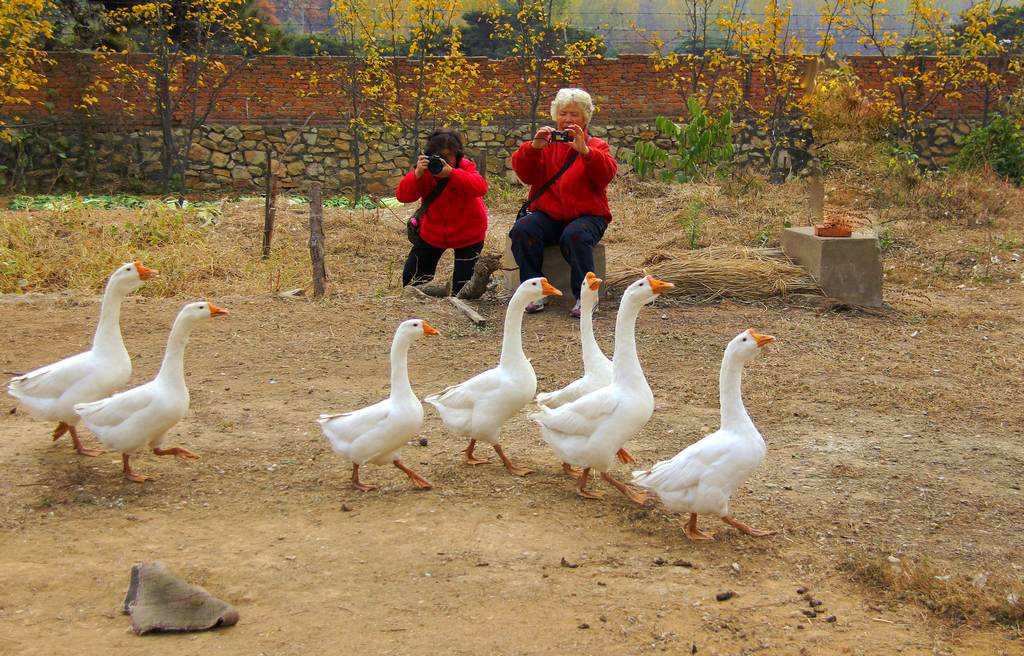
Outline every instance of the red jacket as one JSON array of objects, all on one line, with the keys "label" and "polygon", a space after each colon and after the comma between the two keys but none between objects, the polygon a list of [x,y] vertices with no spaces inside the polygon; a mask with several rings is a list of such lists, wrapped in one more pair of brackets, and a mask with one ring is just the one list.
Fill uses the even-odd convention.
[{"label": "red jacket", "polygon": [[[581,155],[559,179],[532,204],[529,209],[543,212],[556,221],[567,222],[583,215],[600,216],[611,222],[611,214],[607,198],[606,188],[616,174],[617,163],[610,153],[607,143],[601,139],[588,137],[589,155],[585,158]],[[512,168],[524,183],[531,185],[531,196],[559,170],[573,149],[570,143],[553,142],[541,149],[533,149],[531,140],[522,144],[512,157]]]},{"label": "red jacket", "polygon": [[[484,241],[487,227],[487,211],[482,198],[488,189],[487,181],[477,172],[475,164],[467,158],[463,157],[458,168],[453,168],[446,187],[428,208],[421,222],[420,237],[430,245],[439,248],[460,248]],[[418,180],[414,171],[410,171],[401,180],[396,190],[396,197],[400,202],[409,203],[427,197],[439,180],[426,170]]]}]

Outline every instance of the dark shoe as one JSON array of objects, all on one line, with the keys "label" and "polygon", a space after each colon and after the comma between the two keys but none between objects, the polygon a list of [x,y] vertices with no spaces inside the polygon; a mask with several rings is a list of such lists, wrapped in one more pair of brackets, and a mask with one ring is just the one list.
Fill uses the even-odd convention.
[{"label": "dark shoe", "polygon": [[525,312],[531,314],[538,313],[544,311],[546,307],[546,298],[539,299],[541,300],[531,302],[525,307]]},{"label": "dark shoe", "polygon": [[577,300],[574,306],[569,313],[571,317],[578,319],[581,317],[581,301]]}]

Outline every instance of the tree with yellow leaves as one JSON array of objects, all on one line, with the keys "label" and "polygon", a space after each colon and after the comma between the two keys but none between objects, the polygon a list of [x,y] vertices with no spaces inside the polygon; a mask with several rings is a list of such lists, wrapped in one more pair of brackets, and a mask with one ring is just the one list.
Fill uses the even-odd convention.
[{"label": "tree with yellow leaves", "polygon": [[633,22],[633,29],[644,36],[652,51],[652,60],[655,71],[669,73],[672,87],[687,98],[695,97],[703,108],[713,115],[743,110],[744,84],[747,67],[730,49],[734,44],[735,33],[732,29],[742,11],[742,5],[736,3],[728,7],[729,15],[725,31],[720,31],[711,13],[715,0],[684,0],[683,5],[686,19],[685,28],[674,35],[683,41],[674,46],[667,43],[659,32],[648,32]]},{"label": "tree with yellow leaves", "polygon": [[569,86],[577,82],[580,70],[587,60],[601,58],[604,46],[603,42],[598,36],[578,35],[572,30],[570,21],[556,17],[553,0],[492,0],[485,11],[486,21],[491,25],[491,38],[508,43],[511,57],[517,66],[522,87],[511,92],[525,94],[530,120],[530,134],[537,130],[538,110],[541,99],[547,95],[553,85]]},{"label": "tree with yellow leaves", "polygon": [[461,32],[458,21],[463,9],[460,0],[384,0],[381,5],[386,7],[386,18],[379,33],[372,36],[376,48],[390,67],[381,72],[380,92],[374,98],[385,125],[397,126],[405,138],[406,153],[411,163],[420,151],[421,132],[429,126],[435,129],[439,124],[460,129],[470,122],[488,122],[494,113],[493,109],[473,109],[472,96],[485,83],[478,64],[469,61],[462,49]]},{"label": "tree with yellow leaves", "polygon": [[964,92],[973,95],[979,99],[982,105],[982,124],[987,125],[991,119],[993,111],[1005,98],[1009,91],[1008,73],[1018,73],[1020,66],[1020,59],[1011,60],[1008,55],[1010,44],[1000,41],[995,31],[997,17],[993,11],[991,0],[980,0],[962,13],[959,33],[956,37],[960,51]]},{"label": "tree with yellow leaves", "polygon": [[3,0],[0,4],[0,141],[10,141],[13,137],[10,127],[18,121],[6,116],[13,107],[31,104],[25,93],[37,91],[48,81],[41,69],[43,65],[52,63],[38,46],[38,40],[52,36],[52,24],[43,18],[45,0]]},{"label": "tree with yellow leaves", "polygon": [[[176,186],[182,201],[187,190],[186,177],[191,149],[197,132],[214,108],[222,93],[238,72],[248,65],[255,56],[265,51],[257,17],[243,15],[246,0],[149,0],[107,11],[109,27],[121,37],[125,45],[119,49],[101,46],[94,54],[105,70],[93,82],[92,91],[83,98],[80,106],[87,110],[99,101],[98,96],[120,86],[131,92],[115,96],[130,115],[145,113],[157,119],[162,129],[161,180],[166,190]],[[222,57],[226,53],[237,56],[233,59]]]},{"label": "tree with yellow leaves", "polygon": [[337,98],[341,122],[351,134],[350,155],[352,159],[353,186],[352,201],[357,201],[362,197],[364,185],[362,169],[365,151],[368,147],[366,136],[371,128],[371,123],[379,122],[370,101],[383,94],[381,86],[386,65],[377,48],[375,36],[380,30],[379,26],[382,21],[381,4],[373,0],[332,0],[330,9],[335,37],[346,53],[346,57],[326,57],[319,50],[313,58],[311,70],[295,72],[292,76],[305,84],[297,93],[301,96],[328,96]]},{"label": "tree with yellow leaves", "polygon": [[734,35],[735,47],[749,68],[749,75],[761,77],[759,85],[765,95],[755,104],[750,104],[747,109],[757,126],[767,134],[771,152],[769,157],[772,167],[776,166],[777,152],[795,145],[795,137],[810,126],[802,107],[804,87],[808,84],[804,74],[809,58],[803,55],[801,41],[789,32],[793,6],[791,0],[782,6],[777,0],[768,0],[765,5],[763,19],[747,17],[724,17],[717,20],[720,28]]},{"label": "tree with yellow leaves", "polygon": [[[891,125],[892,136],[901,140],[911,139],[920,133],[924,121],[944,98],[957,99],[966,80],[964,61],[951,55],[955,49],[953,38],[946,29],[949,21],[949,12],[939,6],[937,0],[908,0],[909,30],[903,34],[885,28],[890,11],[889,0],[842,0],[838,25],[856,35],[858,44],[869,54],[879,58],[881,87],[867,91],[869,99]],[[923,42],[934,56],[930,61],[912,53]]]}]

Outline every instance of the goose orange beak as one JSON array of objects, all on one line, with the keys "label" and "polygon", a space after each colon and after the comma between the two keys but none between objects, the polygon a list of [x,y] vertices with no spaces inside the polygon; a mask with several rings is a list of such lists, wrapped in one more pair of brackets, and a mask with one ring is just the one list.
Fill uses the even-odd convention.
[{"label": "goose orange beak", "polygon": [[546,278],[542,278],[541,281],[544,296],[556,295],[561,296],[562,292],[553,286],[548,282]]},{"label": "goose orange beak", "polygon": [[159,273],[157,270],[147,267],[138,260],[135,260],[133,263],[141,280],[146,281],[158,277]]},{"label": "goose orange beak", "polygon": [[586,275],[586,280],[589,287],[592,291],[598,291],[603,280],[599,278],[592,272],[588,272]]},{"label": "goose orange beak", "polygon": [[752,329],[748,329],[748,332],[753,338],[756,342],[758,347],[762,347],[776,340],[774,336],[768,335],[763,335],[758,333]]},{"label": "goose orange beak", "polygon": [[216,306],[212,303],[209,303],[209,306],[211,318],[219,316],[225,316],[230,313],[225,309],[220,308]]},{"label": "goose orange beak", "polygon": [[424,334],[429,335],[439,335],[440,333],[428,323],[425,321],[423,321],[423,330]]},{"label": "goose orange beak", "polygon": [[662,294],[674,288],[674,284],[659,280],[648,274],[647,279],[653,292],[656,294]]}]

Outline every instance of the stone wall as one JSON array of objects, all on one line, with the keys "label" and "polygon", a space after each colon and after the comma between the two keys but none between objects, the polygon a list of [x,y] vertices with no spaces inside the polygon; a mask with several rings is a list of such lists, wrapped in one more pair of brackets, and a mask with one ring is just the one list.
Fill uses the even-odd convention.
[{"label": "stone wall", "polygon": [[[270,144],[281,190],[304,194],[311,182],[320,181],[327,195],[351,192],[355,178],[352,134],[346,130],[325,126],[211,125],[202,128],[191,147],[187,186],[192,193],[262,193],[267,165],[265,145]],[[67,131],[48,137],[46,141],[62,140],[60,155],[42,145],[29,154],[33,164],[25,176],[24,187],[30,191],[56,189],[155,190],[161,169],[160,156],[161,133],[156,128],[123,132]],[[492,178],[516,179],[509,167],[510,156],[530,134],[529,125],[499,126],[468,127],[463,134],[467,155]],[[406,151],[395,137],[373,133],[364,136],[360,149],[364,191],[377,196],[392,195],[399,179],[412,167]],[[592,127],[592,135],[608,141],[612,154],[625,163],[636,142],[652,140],[658,135],[652,123]],[[737,143],[740,161],[766,158],[767,137],[745,127],[738,132]],[[672,146],[663,138],[658,145]],[[0,146],[0,161],[5,156]]]},{"label": "stone wall", "polygon": [[961,149],[957,142],[980,123],[963,120],[938,120],[924,128],[922,135],[915,139],[915,150],[920,154],[919,165],[931,169],[947,166]]}]

